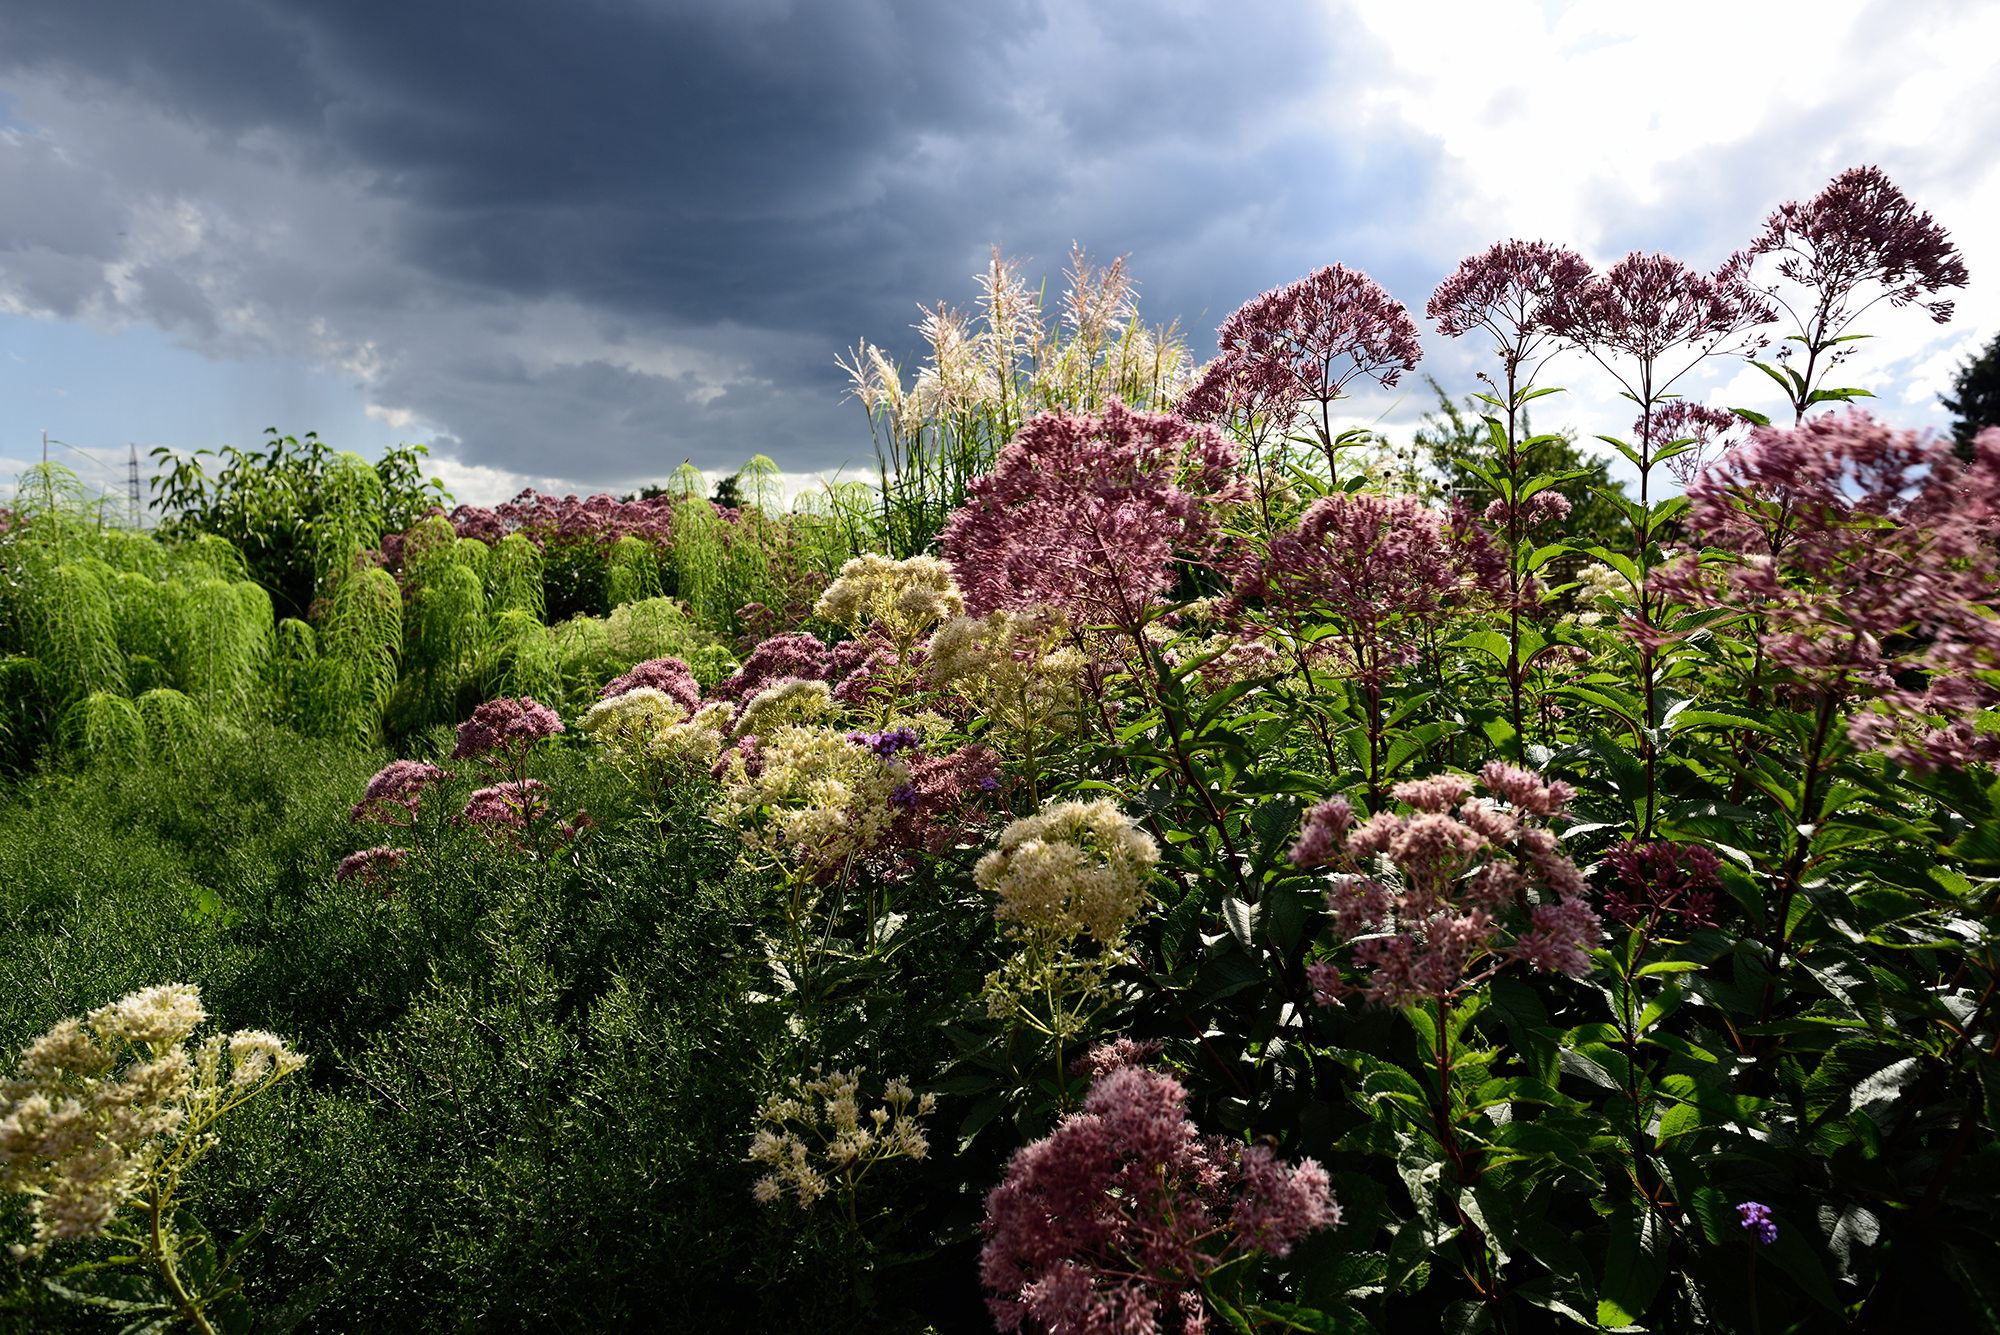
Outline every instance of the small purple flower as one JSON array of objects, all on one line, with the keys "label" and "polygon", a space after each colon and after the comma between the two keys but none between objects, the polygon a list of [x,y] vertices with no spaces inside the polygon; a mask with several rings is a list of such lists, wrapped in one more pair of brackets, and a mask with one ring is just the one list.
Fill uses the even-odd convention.
[{"label": "small purple flower", "polygon": [[890,804],[914,811],[918,804],[918,794],[913,784],[905,783],[893,790],[889,798]]},{"label": "small purple flower", "polygon": [[1741,1227],[1751,1234],[1757,1244],[1767,1246],[1774,1244],[1778,1235],[1778,1228],[1769,1208],[1763,1204],[1753,1201],[1743,1203],[1736,1207]]},{"label": "small purple flower", "polygon": [[1000,779],[993,775],[987,775],[978,781],[977,786],[981,791],[990,793],[998,791],[1002,785]]},{"label": "small purple flower", "polygon": [[870,750],[879,758],[886,761],[893,759],[899,751],[906,748],[913,749],[919,745],[919,736],[907,726],[876,733],[856,731],[847,734],[846,741]]}]

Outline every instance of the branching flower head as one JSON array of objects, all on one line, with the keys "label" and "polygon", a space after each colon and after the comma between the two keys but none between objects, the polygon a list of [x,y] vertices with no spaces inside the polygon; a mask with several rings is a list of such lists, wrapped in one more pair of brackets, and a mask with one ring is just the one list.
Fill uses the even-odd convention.
[{"label": "branching flower head", "polygon": [[1853,309],[1848,303],[1865,285],[1872,284],[1896,307],[1917,303],[1938,324],[1948,323],[1954,310],[1952,301],[1935,298],[1943,289],[1967,286],[1970,272],[1944,228],[1914,206],[1878,167],[1869,166],[1846,169],[1808,203],[1787,202],[1772,213],[1751,251],[1753,256],[1776,255],[1779,276],[1812,292],[1823,333],[1837,337],[1872,301]]},{"label": "branching flower head", "polygon": [[1739,432],[1746,424],[1736,414],[1681,398],[1675,398],[1657,408],[1650,416],[1642,412],[1632,428],[1634,438],[1643,441],[1647,457],[1657,457],[1678,442],[1690,443],[1666,460],[1670,474],[1685,487],[1713,452],[1733,447],[1732,433]]},{"label": "branching flower head", "polygon": [[786,725],[759,736],[754,774],[750,755],[741,752],[725,758],[720,779],[727,791],[717,816],[739,833],[750,850],[783,857],[815,879],[838,875],[847,864],[877,848],[897,814],[893,795],[910,782],[911,769],[902,759],[886,759],[834,728]]},{"label": "branching flower head", "polygon": [[1242,1146],[1200,1136],[1185,1114],[1186,1091],[1174,1077],[1106,1055],[1106,1071],[1093,1084],[1081,1112],[1067,1115],[1048,1137],[1016,1151],[1003,1181],[987,1197],[980,1268],[990,1310],[1001,1331],[1040,1330],[1055,1335],[1118,1331],[1205,1330],[1208,1316],[1202,1294],[1206,1282],[1223,1268],[1255,1253],[1283,1257],[1304,1234],[1340,1223],[1327,1172],[1311,1159],[1287,1165],[1265,1146]]},{"label": "branching flower head", "polygon": [[1425,312],[1444,335],[1456,338],[1480,329],[1495,339],[1496,350],[1510,370],[1535,360],[1553,337],[1543,314],[1551,303],[1564,300],[1591,276],[1590,266],[1576,252],[1544,242],[1515,240],[1497,242],[1478,255],[1467,257],[1433,292]]},{"label": "branching flower head", "polygon": [[765,1099],[759,1110],[747,1160],[769,1169],[752,1187],[757,1202],[770,1205],[790,1195],[802,1211],[833,1190],[841,1195],[852,1221],[854,1193],[864,1175],[878,1163],[901,1158],[919,1161],[927,1156],[929,1143],[921,1122],[935,1110],[935,1095],[917,1095],[904,1079],[891,1079],[884,1088],[882,1105],[865,1111],[861,1093],[861,1068],[811,1078],[792,1078],[786,1089]]},{"label": "branching flower head", "polygon": [[511,775],[517,781],[524,779],[528,755],[539,742],[565,731],[559,715],[529,697],[497,699],[478,706],[469,720],[458,726],[456,747],[451,754],[452,759],[474,758],[491,770]]},{"label": "branching flower head", "polygon": [[134,992],[79,1019],[65,1020],[24,1048],[13,1077],[0,1081],[0,1192],[25,1194],[33,1230],[33,1244],[15,1254],[39,1254],[55,1241],[105,1234],[125,1204],[147,1189],[170,1193],[186,1167],[212,1144],[221,1115],[302,1066],[305,1059],[269,1032],[247,1030],[190,1043],[206,1014],[195,986],[170,983]]},{"label": "branching flower head", "polygon": [[354,824],[365,821],[406,826],[413,824],[420,806],[422,794],[431,787],[454,778],[454,774],[428,762],[398,760],[391,762],[370,779],[361,801],[351,809],[350,819]]},{"label": "branching flower head", "polygon": [[1272,540],[1265,558],[1242,571],[1224,610],[1234,626],[1282,646],[1306,668],[1318,641],[1317,628],[1330,620],[1340,630],[1351,670],[1371,685],[1381,686],[1399,669],[1412,663],[1422,631],[1449,610],[1503,589],[1504,565],[1497,551],[1474,526],[1454,523],[1409,497],[1335,493],[1309,506],[1295,529]]},{"label": "branching flower head", "polygon": [[815,615],[860,633],[877,626],[901,654],[907,654],[916,641],[938,624],[964,613],[965,601],[952,577],[951,567],[936,557],[920,555],[899,562],[873,552],[849,560],[815,605]]},{"label": "branching flower head", "polygon": [[657,688],[637,687],[600,701],[581,720],[578,728],[604,745],[615,763],[639,778],[654,795],[691,771],[714,765],[733,722],[734,706],[722,700],[687,712],[680,703]]},{"label": "branching flower head", "polygon": [[1083,654],[1068,643],[1063,621],[1052,612],[995,610],[979,617],[958,617],[933,632],[928,647],[924,680],[936,687],[954,686],[970,697],[997,724],[1020,737],[1028,738],[1073,719],[1078,705],[1080,680],[1088,664]]},{"label": "branching flower head", "polygon": [[400,868],[408,855],[408,849],[381,846],[346,855],[336,867],[336,883],[359,877],[366,883],[371,883]]},{"label": "branching flower head", "polygon": [[465,824],[498,832],[525,830],[550,811],[549,785],[534,779],[504,782],[475,790],[470,796],[460,818]]},{"label": "branching flower head", "polygon": [[1118,941],[1144,901],[1151,869],[1160,857],[1156,844],[1110,799],[1057,803],[1037,815],[1016,820],[1003,830],[997,849],[983,856],[974,869],[975,884],[998,897],[995,918],[1066,937],[1086,933],[1104,944]]},{"label": "branching flower head", "polygon": [[1664,591],[1695,606],[1749,613],[1766,660],[1792,683],[1828,698],[1860,698],[1867,706],[1848,723],[1851,738],[1912,766],[1960,765],[2000,758],[2000,734],[1978,730],[1973,717],[2000,699],[1982,675],[2000,669],[2000,621],[1991,612],[2000,593],[2000,430],[1990,429],[1977,438],[1973,464],[1959,468],[1947,439],[1886,427],[1861,411],[1814,418],[1793,429],[1763,428],[1707,468],[1689,488],[1688,527],[1712,546],[1705,559],[1689,555],[1660,575]]},{"label": "branching flower head", "polygon": [[1587,902],[1583,877],[1542,822],[1561,814],[1572,794],[1568,786],[1503,762],[1490,762],[1478,778],[1487,795],[1475,797],[1472,777],[1447,773],[1395,785],[1391,796],[1414,809],[1408,815],[1382,812],[1361,823],[1345,799],[1331,799],[1309,812],[1291,856],[1297,865],[1334,867],[1326,897],[1336,937],[1351,945],[1354,963],[1369,975],[1360,988],[1344,982],[1339,964],[1328,959],[1308,968],[1318,999],[1327,1004],[1358,991],[1368,1000],[1390,1005],[1455,996],[1513,960],[1578,977],[1591,971],[1589,953],[1603,936],[1599,919]]},{"label": "branching flower head", "polygon": [[780,727],[811,724],[826,717],[834,708],[831,689],[825,681],[794,678],[781,681],[760,691],[745,704],[733,725],[736,737],[751,733],[768,734]]},{"label": "branching flower head", "polygon": [[1612,880],[1602,899],[1606,914],[1628,926],[1644,925],[1649,932],[1663,925],[1679,925],[1689,930],[1714,924],[1715,893],[1720,887],[1720,862],[1714,852],[1702,845],[1661,841],[1628,841],[1611,850],[1604,859]]},{"label": "branching flower head", "polygon": [[688,664],[681,658],[668,656],[639,663],[628,672],[607,683],[599,692],[600,699],[611,699],[637,689],[646,688],[662,693],[686,714],[692,714],[699,705],[700,686]]},{"label": "branching flower head", "polygon": [[1135,635],[1150,617],[1156,600],[1173,586],[1175,558],[1206,560],[1215,532],[1215,508],[1247,499],[1247,490],[1234,474],[1235,452],[1212,427],[1195,426],[1177,417],[1136,412],[1115,401],[1098,417],[1047,412],[1031,421],[1001,453],[992,473],[969,484],[967,503],[951,516],[940,541],[971,612],[1058,610],[1076,627],[1110,624]]}]

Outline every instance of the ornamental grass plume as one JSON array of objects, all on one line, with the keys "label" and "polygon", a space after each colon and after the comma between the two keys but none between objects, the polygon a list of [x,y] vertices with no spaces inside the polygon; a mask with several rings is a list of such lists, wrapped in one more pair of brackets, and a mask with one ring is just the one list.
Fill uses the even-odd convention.
[{"label": "ornamental grass plume", "polygon": [[457,727],[457,743],[449,758],[453,759],[472,758],[495,774],[504,774],[517,783],[526,780],[527,758],[538,743],[566,730],[555,711],[529,697],[495,699],[477,707],[470,719]]},{"label": "ornamental grass plume", "polygon": [[1475,797],[1472,777],[1449,773],[1398,784],[1390,791],[1395,800],[1414,808],[1409,814],[1382,812],[1360,823],[1347,800],[1335,797],[1309,811],[1290,857],[1296,865],[1332,867],[1326,902],[1337,935],[1367,978],[1360,986],[1345,981],[1339,964],[1328,959],[1309,966],[1308,974],[1321,1005],[1358,993],[1369,1001],[1394,1006],[1453,997],[1481,984],[1511,962],[1581,978],[1591,971],[1590,954],[1604,935],[1597,915],[1587,902],[1584,878],[1543,822],[1562,813],[1572,793],[1567,785],[1498,761],[1486,764],[1478,781],[1488,795]]},{"label": "ornamental grass plume", "polygon": [[1152,616],[1158,599],[1173,587],[1175,560],[1207,560],[1216,536],[1216,508],[1248,499],[1247,489],[1235,474],[1236,454],[1216,430],[1172,416],[1136,412],[1113,400],[1101,415],[1044,414],[1030,421],[1001,453],[992,473],[969,484],[967,502],[952,515],[940,540],[970,613],[979,617],[991,612],[1057,610],[1075,628],[1110,624],[1136,639]]},{"label": "ornamental grass plume", "polygon": [[1764,666],[1831,709],[1849,701],[1863,702],[1846,724],[1851,739],[1912,767],[1957,766],[2000,759],[2000,734],[1978,728],[1977,712],[2000,701],[2000,695],[1982,675],[2000,669],[2000,619],[1992,614],[2000,593],[2000,429],[1989,428],[1976,439],[1973,463],[1960,467],[1947,438],[1888,427],[1852,409],[1789,429],[1763,428],[1704,470],[1688,489],[1687,527],[1711,546],[1705,557],[1685,556],[1658,576],[1663,589],[1695,607],[1733,610],[1746,617]]},{"label": "ornamental grass plume", "polygon": [[905,1079],[891,1078],[884,1087],[881,1106],[863,1111],[860,1068],[802,1079],[793,1076],[785,1090],[767,1097],[759,1108],[747,1160],[769,1169],[753,1186],[753,1196],[760,1204],[771,1205],[790,1195],[800,1210],[809,1210],[823,1195],[837,1194],[849,1228],[859,1227],[856,1199],[862,1179],[878,1164],[897,1159],[924,1160],[930,1146],[921,1122],[935,1111],[935,1095],[915,1093]]},{"label": "ornamental grass plume", "polygon": [[[1017,950],[984,984],[989,1013],[996,1018],[1015,1016],[1061,1041],[1074,1037],[1100,1005],[1109,970],[1126,959],[1125,934],[1146,900],[1151,871],[1159,858],[1158,846],[1110,799],[1056,803],[1035,816],[1016,819],[1003,830],[996,849],[982,857],[973,869],[976,886],[996,896],[995,915]],[[1096,944],[1093,954],[1080,955],[1077,948],[1085,936]]]},{"label": "ornamental grass plume", "polygon": [[1204,1296],[1229,1267],[1258,1254],[1282,1257],[1307,1233],[1340,1223],[1326,1171],[1312,1159],[1286,1165],[1264,1144],[1245,1146],[1199,1135],[1185,1113],[1187,1091],[1171,1075],[1118,1061],[1121,1054],[1102,1049],[1106,1071],[1093,1082],[1081,1112],[1066,1115],[1050,1135],[1015,1152],[1002,1182],[987,1196],[980,1267],[989,1309],[1000,1330],[1066,1335],[1207,1331],[1210,1315]]},{"label": "ornamental grass plume", "polygon": [[[195,985],[168,984],[138,990],[79,1019],[66,1019],[24,1048],[13,1076],[0,1083],[0,1191],[25,1196],[32,1227],[32,1244],[14,1248],[15,1256],[39,1255],[57,1241],[108,1235],[137,1248],[178,1296],[170,1310],[185,1319],[203,1298],[182,1288],[174,1263],[184,1239],[177,1231],[175,1194],[184,1188],[187,1169],[217,1142],[224,1115],[302,1067],[306,1059],[267,1031],[248,1030],[191,1041],[206,1014]],[[136,1200],[144,1220],[121,1222],[121,1212]]]}]

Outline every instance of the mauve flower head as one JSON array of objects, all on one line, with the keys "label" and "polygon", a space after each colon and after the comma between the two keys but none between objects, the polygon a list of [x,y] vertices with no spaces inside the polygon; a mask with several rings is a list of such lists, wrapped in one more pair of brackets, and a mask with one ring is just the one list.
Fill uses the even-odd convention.
[{"label": "mauve flower head", "polygon": [[1965,287],[1970,273],[1944,228],[1914,206],[1877,166],[1846,169],[1808,203],[1787,202],[1770,215],[1750,254],[1780,256],[1777,266],[1780,276],[1812,290],[1825,305],[1824,332],[1835,335],[1861,311],[1847,309],[1846,300],[1865,283],[1876,283],[1895,307],[1916,303],[1941,325],[1952,318],[1951,300],[1925,300],[1946,288]]},{"label": "mauve flower head", "polygon": [[1590,266],[1576,252],[1543,241],[1499,241],[1480,254],[1466,258],[1435,290],[1425,309],[1441,333],[1455,338],[1479,329],[1494,337],[1501,357],[1514,366],[1533,359],[1550,336],[1542,314],[1551,302],[1563,299],[1591,276]]},{"label": "mauve flower head", "polygon": [[1688,489],[1687,527],[1711,546],[1705,561],[1687,557],[1657,573],[1663,593],[1693,606],[1746,613],[1769,663],[1796,687],[1864,702],[1847,727],[1854,741],[1912,766],[1961,765],[2000,758],[2000,734],[1957,727],[2000,700],[1982,674],[2000,670],[2000,622],[1990,612],[2000,594],[2000,428],[1980,433],[1971,465],[1959,466],[1945,437],[1890,428],[1858,410],[1808,420],[1794,429],[1762,428],[1703,470]]},{"label": "mauve flower head", "polygon": [[[1511,962],[1580,977],[1591,971],[1590,954],[1604,933],[1588,902],[1582,875],[1541,822],[1561,813],[1571,793],[1568,786],[1501,762],[1491,762],[1479,776],[1488,796],[1476,796],[1471,776],[1447,773],[1397,784],[1390,795],[1414,809],[1410,814],[1378,813],[1357,825],[1352,807],[1338,798],[1309,811],[1290,857],[1296,865],[1331,867],[1326,900],[1336,937],[1351,947],[1354,964],[1369,976],[1359,988],[1345,983],[1339,963],[1326,959],[1309,966],[1308,977],[1323,1005],[1359,991],[1369,1001],[1392,1005],[1454,996]],[[1542,902],[1529,904],[1529,891],[1539,892]]]},{"label": "mauve flower head", "polygon": [[1410,497],[1337,493],[1313,502],[1292,531],[1273,538],[1263,559],[1242,569],[1222,610],[1235,630],[1273,639],[1299,656],[1318,643],[1309,634],[1329,619],[1335,622],[1352,671],[1370,685],[1384,685],[1397,669],[1413,664],[1422,632],[1450,610],[1504,589],[1504,564],[1497,550],[1475,527],[1457,524]]},{"label": "mauve flower head", "polygon": [[1604,859],[1613,879],[1602,898],[1606,914],[1629,926],[1645,923],[1677,922],[1691,929],[1714,924],[1714,892],[1720,888],[1720,863],[1713,851],[1701,845],[1660,841],[1628,841],[1611,850]]},{"label": "mauve flower head", "polygon": [[759,693],[773,683],[789,679],[816,680],[835,684],[863,666],[868,657],[881,646],[872,637],[845,641],[830,647],[806,632],[792,632],[767,637],[746,657],[738,671],[718,685],[711,694],[714,699],[741,702]]},{"label": "mauve flower head", "polygon": [[409,850],[400,848],[376,847],[351,854],[342,859],[336,870],[336,882],[344,882],[359,875],[365,881],[372,881],[383,875],[400,867],[406,858]]},{"label": "mauve flower head", "polygon": [[524,830],[531,820],[548,809],[549,786],[538,780],[528,779],[501,783],[476,790],[470,796],[461,818],[465,823],[497,830]]},{"label": "mauve flower head", "polygon": [[418,811],[422,794],[427,788],[455,777],[453,773],[427,762],[397,760],[390,763],[370,779],[361,802],[352,808],[350,817],[352,824],[367,821],[399,825],[410,825]]},{"label": "mauve flower head", "polygon": [[565,730],[558,714],[529,697],[497,699],[478,706],[470,719],[457,728],[457,744],[450,759],[476,758],[492,769],[511,773],[520,780],[528,752],[538,743]]},{"label": "mauve flower head", "polygon": [[1685,486],[1699,471],[1714,448],[1730,448],[1736,442],[1728,437],[1746,425],[1735,413],[1680,398],[1675,398],[1655,408],[1650,417],[1643,413],[1635,420],[1632,429],[1634,439],[1642,441],[1649,458],[1680,441],[1693,442],[1685,451],[1672,457],[1667,465],[1671,475]]},{"label": "mauve flower head", "polygon": [[608,699],[639,688],[652,688],[662,692],[690,716],[696,712],[700,696],[700,688],[688,664],[679,657],[669,656],[638,663],[627,673],[608,682],[598,693],[600,699]]},{"label": "mauve flower head", "polygon": [[[1543,310],[1543,324],[1552,334],[1581,346],[1641,402],[1654,402],[1680,377],[1708,355],[1754,352],[1765,340],[1753,331],[1777,317],[1766,296],[1747,281],[1748,256],[1735,255],[1712,275],[1704,275],[1671,256],[1634,251],[1605,271],[1554,297]],[[1630,369],[1618,363],[1621,356],[1635,363]]]},{"label": "mauve flower head", "polygon": [[1742,1203],[1736,1207],[1740,1226],[1749,1233],[1758,1244],[1768,1246],[1776,1242],[1778,1234],[1777,1225],[1768,1206],[1754,1201]]},{"label": "mauve flower head", "polygon": [[952,515],[940,540],[970,612],[1060,610],[1077,626],[1113,624],[1135,636],[1173,583],[1175,559],[1207,560],[1216,531],[1215,509],[1247,499],[1247,488],[1235,474],[1236,453],[1212,427],[1197,426],[1175,416],[1136,412],[1113,400],[1101,415],[1042,414],[1029,422],[1000,454],[993,472],[970,483],[966,504]]},{"label": "mauve flower head", "polygon": [[988,1195],[980,1268],[990,1311],[1001,1331],[1037,1330],[1052,1335],[1206,1329],[1203,1282],[1223,1266],[1251,1252],[1283,1257],[1304,1234],[1340,1222],[1327,1173],[1313,1160],[1284,1164],[1268,1149],[1201,1137],[1185,1115],[1186,1090],[1171,1076],[1126,1062],[1112,1051],[1109,1070],[1094,1082],[1081,1112],[1064,1117],[1051,1135],[1016,1152],[1000,1185]]}]

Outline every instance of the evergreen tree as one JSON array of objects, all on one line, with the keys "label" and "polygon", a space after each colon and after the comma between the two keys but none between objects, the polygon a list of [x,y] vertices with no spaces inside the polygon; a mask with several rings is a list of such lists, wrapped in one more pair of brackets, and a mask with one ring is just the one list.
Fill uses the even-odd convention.
[{"label": "evergreen tree", "polygon": [[2000,335],[1996,335],[1978,355],[1961,366],[1954,375],[1952,386],[1954,397],[1942,397],[1943,406],[1955,415],[1953,434],[1959,457],[1970,460],[1973,438],[1985,427],[2000,425]]}]

